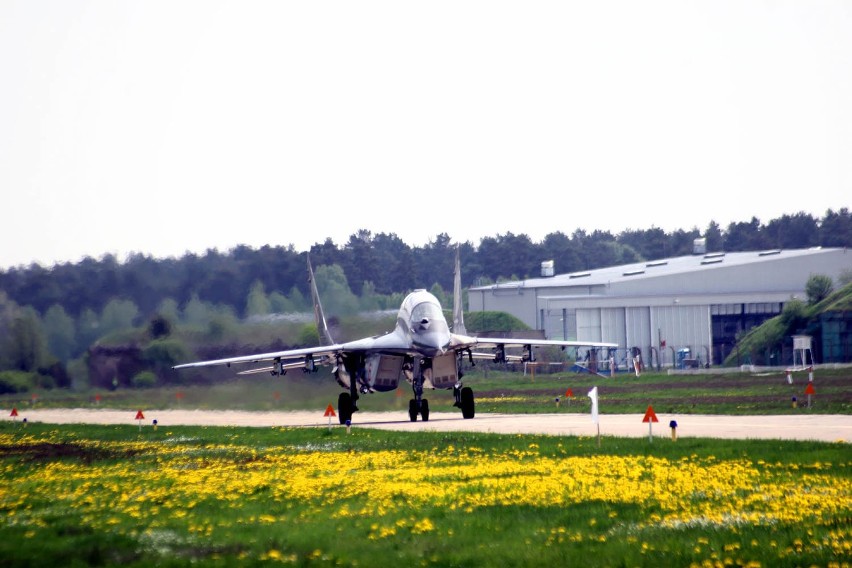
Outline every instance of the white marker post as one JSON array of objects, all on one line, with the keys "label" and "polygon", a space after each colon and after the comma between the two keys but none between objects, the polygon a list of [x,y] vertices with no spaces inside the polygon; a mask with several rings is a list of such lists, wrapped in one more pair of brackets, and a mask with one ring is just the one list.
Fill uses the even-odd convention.
[{"label": "white marker post", "polygon": [[591,416],[592,420],[596,425],[597,433],[597,437],[598,447],[600,447],[601,443],[598,409],[598,387],[596,386],[589,391],[588,395],[591,400]]}]

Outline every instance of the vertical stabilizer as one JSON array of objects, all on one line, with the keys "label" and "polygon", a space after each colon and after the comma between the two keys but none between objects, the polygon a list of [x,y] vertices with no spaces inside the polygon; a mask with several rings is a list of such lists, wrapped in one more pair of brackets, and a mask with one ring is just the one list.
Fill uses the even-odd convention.
[{"label": "vertical stabilizer", "polygon": [[467,335],[467,333],[463,319],[463,304],[461,283],[460,266],[459,248],[457,246],[455,262],[453,312],[453,326],[452,331],[457,334]]},{"label": "vertical stabilizer", "polygon": [[321,345],[331,345],[335,344],[328,327],[320,300],[312,267],[309,252],[307,258],[308,277],[310,285],[313,308],[315,320],[320,338]]}]

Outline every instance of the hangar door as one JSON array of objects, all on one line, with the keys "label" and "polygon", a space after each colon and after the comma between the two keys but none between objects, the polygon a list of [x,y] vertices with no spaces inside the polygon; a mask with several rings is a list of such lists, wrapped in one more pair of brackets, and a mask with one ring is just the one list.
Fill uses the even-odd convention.
[{"label": "hangar door", "polygon": [[627,348],[638,348],[641,352],[641,358],[645,365],[651,365],[657,362],[652,359],[653,358],[649,348],[657,343],[651,339],[651,319],[649,307],[631,307],[626,309],[627,316],[626,329],[626,339],[623,345]]},{"label": "hangar door", "polygon": [[577,332],[577,340],[584,341],[604,341],[617,343],[621,348],[625,343],[625,313],[623,308],[586,308],[576,310]]},{"label": "hangar door", "polygon": [[712,362],[710,358],[711,334],[711,322],[709,306],[672,306],[670,307],[655,307],[653,311],[653,320],[652,325],[655,330],[659,330],[660,339],[666,341],[666,348],[662,356],[663,365],[674,365],[676,361],[676,353],[682,349],[689,349],[689,358],[699,360],[701,364]]},{"label": "hangar door", "polygon": [[575,309],[557,309],[541,310],[541,316],[545,333],[545,337],[549,339],[566,340],[577,340],[577,317]]}]

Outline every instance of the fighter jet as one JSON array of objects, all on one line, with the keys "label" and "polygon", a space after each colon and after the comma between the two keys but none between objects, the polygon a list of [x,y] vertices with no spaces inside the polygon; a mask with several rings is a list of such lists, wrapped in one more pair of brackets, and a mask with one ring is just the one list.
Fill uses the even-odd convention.
[{"label": "fighter jet", "polygon": [[[477,359],[487,359],[499,363],[514,361],[534,361],[533,347],[555,346],[559,347],[616,348],[616,343],[513,338],[480,337],[468,335],[463,322],[459,259],[457,250],[455,272],[453,326],[452,331],[436,296],[423,289],[413,290],[403,301],[397,315],[395,329],[389,333],[342,343],[334,342],[325,318],[316,285],[309,255],[307,265],[316,322],[322,345],[310,347],[181,364],[173,368],[180,369],[226,365],[244,365],[267,363],[266,366],[243,370],[239,374],[266,372],[276,375],[285,375],[287,370],[300,368],[307,372],[315,372],[319,366],[331,366],[334,378],[345,391],[339,394],[337,415],[341,424],[350,423],[358,408],[356,403],[362,394],[395,391],[403,379],[411,384],[413,391],[408,410],[410,421],[415,422],[419,416],[424,422],[429,420],[428,400],[422,396],[427,389],[453,389],[455,406],[461,410],[463,418],[472,419],[475,415],[474,391],[462,383],[462,367],[466,358],[472,366]],[[520,348],[522,355],[507,355],[506,348]]]}]

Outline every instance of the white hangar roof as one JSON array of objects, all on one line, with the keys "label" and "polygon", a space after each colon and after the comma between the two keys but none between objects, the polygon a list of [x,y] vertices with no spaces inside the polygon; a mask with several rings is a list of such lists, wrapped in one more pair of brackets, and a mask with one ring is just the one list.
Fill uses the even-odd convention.
[{"label": "white hangar roof", "polygon": [[471,293],[494,295],[533,293],[542,299],[546,296],[603,297],[643,297],[670,294],[738,294],[748,292],[790,294],[802,292],[809,277],[815,274],[824,274],[837,280],[841,273],[852,270],[852,253],[842,248],[817,248],[785,250],[778,249],[755,252],[713,253],[682,256],[558,275],[470,288]]}]

